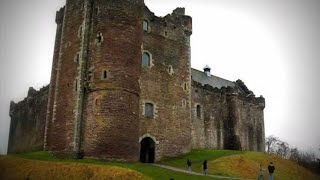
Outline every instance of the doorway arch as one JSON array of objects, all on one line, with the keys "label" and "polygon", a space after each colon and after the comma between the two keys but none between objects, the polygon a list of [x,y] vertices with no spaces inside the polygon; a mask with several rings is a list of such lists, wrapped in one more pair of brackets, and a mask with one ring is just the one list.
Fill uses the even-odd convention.
[{"label": "doorway arch", "polygon": [[155,159],[155,143],[153,139],[149,137],[146,137],[142,139],[140,143],[140,162],[147,163],[154,163]]}]

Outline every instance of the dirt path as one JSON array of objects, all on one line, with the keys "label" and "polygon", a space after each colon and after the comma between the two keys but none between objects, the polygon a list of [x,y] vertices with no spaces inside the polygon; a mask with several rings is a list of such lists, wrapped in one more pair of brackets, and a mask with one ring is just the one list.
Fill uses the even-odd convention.
[{"label": "dirt path", "polygon": [[[166,169],[173,170],[173,171],[185,173],[194,175],[203,176],[204,176],[204,174],[195,172],[190,172],[186,170],[178,168],[165,165],[157,164],[152,164],[152,165]],[[223,176],[215,175],[207,174],[206,176],[217,178],[224,179],[228,179],[241,180],[245,180],[247,179],[238,178]]]}]

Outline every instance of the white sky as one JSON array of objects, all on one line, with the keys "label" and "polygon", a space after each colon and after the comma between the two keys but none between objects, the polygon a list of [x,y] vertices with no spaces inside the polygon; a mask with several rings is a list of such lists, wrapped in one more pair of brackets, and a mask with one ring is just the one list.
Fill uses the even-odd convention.
[{"label": "white sky", "polygon": [[[191,41],[192,67],[201,70],[206,64],[210,66],[213,74],[232,81],[242,79],[248,87],[257,96],[263,95],[266,99],[265,118],[265,124],[266,136],[273,134],[286,141],[291,145],[305,150],[316,149],[320,145],[319,96],[320,88],[319,73],[316,69],[320,67],[319,55],[320,49],[320,1],[314,0],[210,0],[145,0],[146,5],[158,16],[164,16],[177,7],[186,7],[186,13],[193,18],[193,33]],[[55,12],[65,4],[64,0],[1,0],[0,5],[0,140],[0,153],[6,153],[9,124],[9,100],[20,101],[26,96],[28,87],[32,86],[37,89],[49,83],[55,34]]]}]

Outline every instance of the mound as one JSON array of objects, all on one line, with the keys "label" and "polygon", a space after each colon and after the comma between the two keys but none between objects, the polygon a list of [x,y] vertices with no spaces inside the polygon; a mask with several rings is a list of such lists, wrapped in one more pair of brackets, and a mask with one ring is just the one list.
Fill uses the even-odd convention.
[{"label": "mound", "polygon": [[86,164],[76,163],[52,162],[41,161],[33,160],[29,160],[4,156],[0,156],[0,179],[53,179],[57,180],[62,179],[75,179],[79,180],[84,179],[144,179],[151,179],[138,172],[131,170],[123,168],[110,166],[103,166]]},{"label": "mound", "polygon": [[264,171],[264,176],[266,180],[268,176],[268,172],[267,167],[269,162],[273,162],[276,168],[274,175],[275,179],[288,180],[319,180],[320,178],[312,173],[306,169],[300,166],[296,163],[288,160],[283,159],[279,157],[262,153],[256,152],[245,152],[245,153],[223,157],[209,162],[209,172],[215,174],[219,174],[228,176],[239,177],[249,179],[256,179],[258,174],[259,165],[262,164]]}]

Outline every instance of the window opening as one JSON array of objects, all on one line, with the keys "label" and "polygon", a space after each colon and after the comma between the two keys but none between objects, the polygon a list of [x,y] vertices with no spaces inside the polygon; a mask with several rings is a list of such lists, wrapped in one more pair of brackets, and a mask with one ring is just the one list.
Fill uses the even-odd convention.
[{"label": "window opening", "polygon": [[78,80],[76,80],[75,83],[75,91],[79,90],[78,89]]},{"label": "window opening", "polygon": [[97,42],[100,43],[101,43],[103,39],[102,34],[103,33],[98,33],[96,39]]},{"label": "window opening", "polygon": [[201,118],[201,107],[202,106],[198,105],[196,107],[196,114],[198,118]]},{"label": "window opening", "polygon": [[107,70],[104,70],[103,73],[102,77],[103,79],[107,79],[108,78],[108,74]]},{"label": "window opening", "polygon": [[152,118],[153,118],[154,114],[154,105],[151,103],[145,103],[145,117]]},{"label": "window opening", "polygon": [[143,23],[143,30],[146,32],[150,31],[149,30],[149,22],[146,20],[144,20]]},{"label": "window opening", "polygon": [[149,67],[150,65],[150,55],[148,53],[144,52],[142,58],[142,66],[145,67]]}]

